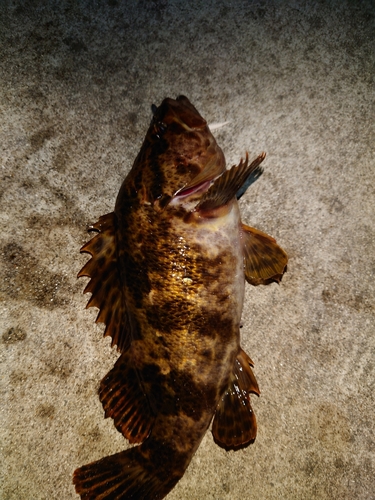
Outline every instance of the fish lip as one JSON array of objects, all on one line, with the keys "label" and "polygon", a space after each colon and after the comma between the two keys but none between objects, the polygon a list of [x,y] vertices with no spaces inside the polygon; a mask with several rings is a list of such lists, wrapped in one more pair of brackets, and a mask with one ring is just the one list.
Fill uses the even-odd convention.
[{"label": "fish lip", "polygon": [[174,193],[173,197],[185,197],[194,193],[207,191],[213,182],[218,178],[226,171],[225,164],[225,159],[219,147],[216,152],[220,151],[221,155],[211,154],[203,168],[199,173]]},{"label": "fish lip", "polygon": [[226,171],[225,166],[223,170],[217,168],[213,168],[208,164],[194,179],[175,192],[173,196],[175,198],[184,198],[193,194],[206,192],[210,187],[214,181],[220,177]]},{"label": "fish lip", "polygon": [[182,188],[175,193],[174,197],[177,198],[184,198],[196,193],[201,192],[206,192],[210,187],[214,179],[209,179],[211,180],[206,180],[199,183],[193,186],[190,186]]}]

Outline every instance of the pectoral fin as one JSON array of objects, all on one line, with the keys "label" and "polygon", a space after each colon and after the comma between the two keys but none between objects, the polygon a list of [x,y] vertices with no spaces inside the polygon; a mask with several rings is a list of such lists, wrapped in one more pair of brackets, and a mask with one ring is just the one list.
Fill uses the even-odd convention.
[{"label": "pectoral fin", "polygon": [[260,167],[261,168],[257,168],[251,172],[243,184],[238,190],[236,193],[236,197],[238,201],[239,200],[247,190],[263,173],[263,169]]},{"label": "pectoral fin", "polygon": [[147,397],[144,392],[141,385],[137,370],[132,364],[131,351],[122,354],[111,371],[102,379],[99,391],[99,397],[105,411],[105,418],[112,417],[116,428],[120,432],[128,439],[130,443],[140,443],[144,441],[149,434],[154,421],[154,417],[150,408]]},{"label": "pectoral fin", "polygon": [[253,363],[246,353],[241,349],[236,359],[228,386],[222,397],[215,414],[212,427],[212,432],[216,443],[220,446],[226,449],[235,449],[246,446],[255,440],[257,429],[256,419],[250,403],[250,393],[260,394],[259,388],[251,367]]},{"label": "pectoral fin", "polygon": [[256,229],[242,224],[244,243],[244,254],[245,276],[247,281],[252,285],[267,284],[274,282],[280,282],[287,268],[288,259],[287,255],[282,248],[278,246],[275,239],[268,235]]},{"label": "pectoral fin", "polygon": [[106,324],[104,335],[112,337],[112,346],[117,345],[119,351],[124,352],[130,343],[130,334],[129,321],[126,309],[117,257],[115,233],[116,231],[116,217],[114,213],[110,213],[100,217],[99,221],[89,229],[98,231],[98,234],[85,244],[81,249],[81,253],[89,253],[92,257],[85,265],[78,274],[78,277],[86,276],[91,278],[83,293],[91,292],[92,295],[86,307],[96,307],[100,310],[96,320],[97,323],[101,322]]},{"label": "pectoral fin", "polygon": [[250,177],[258,178],[262,171],[262,170],[259,166],[265,157],[265,153],[263,153],[256,158],[250,165],[248,161],[248,156],[247,152],[245,161],[241,161],[237,167],[233,167],[229,170],[227,170],[218,178],[214,182],[201,199],[201,200],[195,209],[203,212],[216,209],[225,205],[235,197],[240,190],[240,189]]}]

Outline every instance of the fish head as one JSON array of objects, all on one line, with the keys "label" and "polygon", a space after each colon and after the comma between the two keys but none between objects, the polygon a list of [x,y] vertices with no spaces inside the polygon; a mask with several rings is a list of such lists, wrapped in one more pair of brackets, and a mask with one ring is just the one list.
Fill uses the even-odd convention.
[{"label": "fish head", "polygon": [[164,209],[174,197],[186,197],[207,190],[211,182],[225,171],[225,160],[223,152],[216,142],[205,120],[185,96],[180,96],[175,99],[165,98],[159,107],[152,105],[153,117],[144,142],[133,169],[139,170],[137,179],[142,179],[142,196],[145,201],[154,205],[155,209]]}]

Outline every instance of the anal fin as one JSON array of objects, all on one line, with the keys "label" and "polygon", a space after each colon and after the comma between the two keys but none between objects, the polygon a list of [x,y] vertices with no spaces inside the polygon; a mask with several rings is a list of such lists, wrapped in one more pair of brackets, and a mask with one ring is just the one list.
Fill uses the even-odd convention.
[{"label": "anal fin", "polygon": [[99,391],[99,397],[105,411],[105,418],[112,417],[116,428],[120,432],[128,439],[130,443],[140,443],[144,441],[149,434],[154,421],[154,417],[150,408],[147,397],[142,388],[137,369],[133,366],[131,356],[131,351],[122,354],[111,371],[102,379]]},{"label": "anal fin", "polygon": [[90,229],[99,232],[80,249],[81,253],[89,253],[92,257],[84,266],[78,274],[78,277],[86,276],[91,278],[83,293],[91,292],[92,295],[86,307],[96,307],[100,310],[95,322],[101,322],[106,324],[104,335],[112,337],[112,346],[117,345],[119,351],[124,352],[130,344],[130,334],[129,321],[126,309],[117,257],[116,242],[116,216],[113,212],[101,217]]},{"label": "anal fin", "polygon": [[266,285],[273,282],[279,283],[287,269],[288,257],[284,250],[277,244],[275,239],[268,235],[254,228],[242,224],[244,244],[244,257],[245,275],[246,279],[250,284],[255,285],[263,284]]},{"label": "anal fin", "polygon": [[225,391],[217,408],[213,422],[212,431],[215,442],[220,446],[226,449],[237,449],[251,444],[255,439],[257,431],[256,419],[250,403],[250,393],[260,394],[259,388],[251,367],[253,363],[246,353],[241,349],[235,361],[234,366],[227,389]]}]

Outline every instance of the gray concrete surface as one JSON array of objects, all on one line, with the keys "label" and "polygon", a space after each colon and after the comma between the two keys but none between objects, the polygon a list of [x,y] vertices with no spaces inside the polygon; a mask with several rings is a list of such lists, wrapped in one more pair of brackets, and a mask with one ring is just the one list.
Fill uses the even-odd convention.
[{"label": "gray concrete surface", "polygon": [[375,499],[374,377],[375,165],[374,103],[375,5],[373,1],[196,1],[47,1],[2,1],[0,5],[0,146],[1,150],[0,325],[1,392],[0,415],[0,499],[5,500],[76,499],[70,476],[76,467],[126,447],[111,421],[105,421],[96,392],[100,381],[118,356],[102,338],[103,326],[94,326],[95,310],[84,310],[88,296],[81,295],[86,280],[76,280],[76,274],[88,257],[79,255],[79,248],[87,239],[86,226],[113,209],[116,194],[138,151],[150,119],[150,103],[159,104],[164,97],[186,94],[209,122],[232,121],[215,134],[231,166],[248,150],[253,154],[266,150],[265,174],[240,201],[244,221],[274,235],[290,255],[289,271],[280,286],[247,288],[242,334],[244,346],[254,361],[262,396],[254,402],[260,428],[254,445],[239,452],[226,452],[215,445],[208,432],[186,474],[167,499],[259,499]]}]

